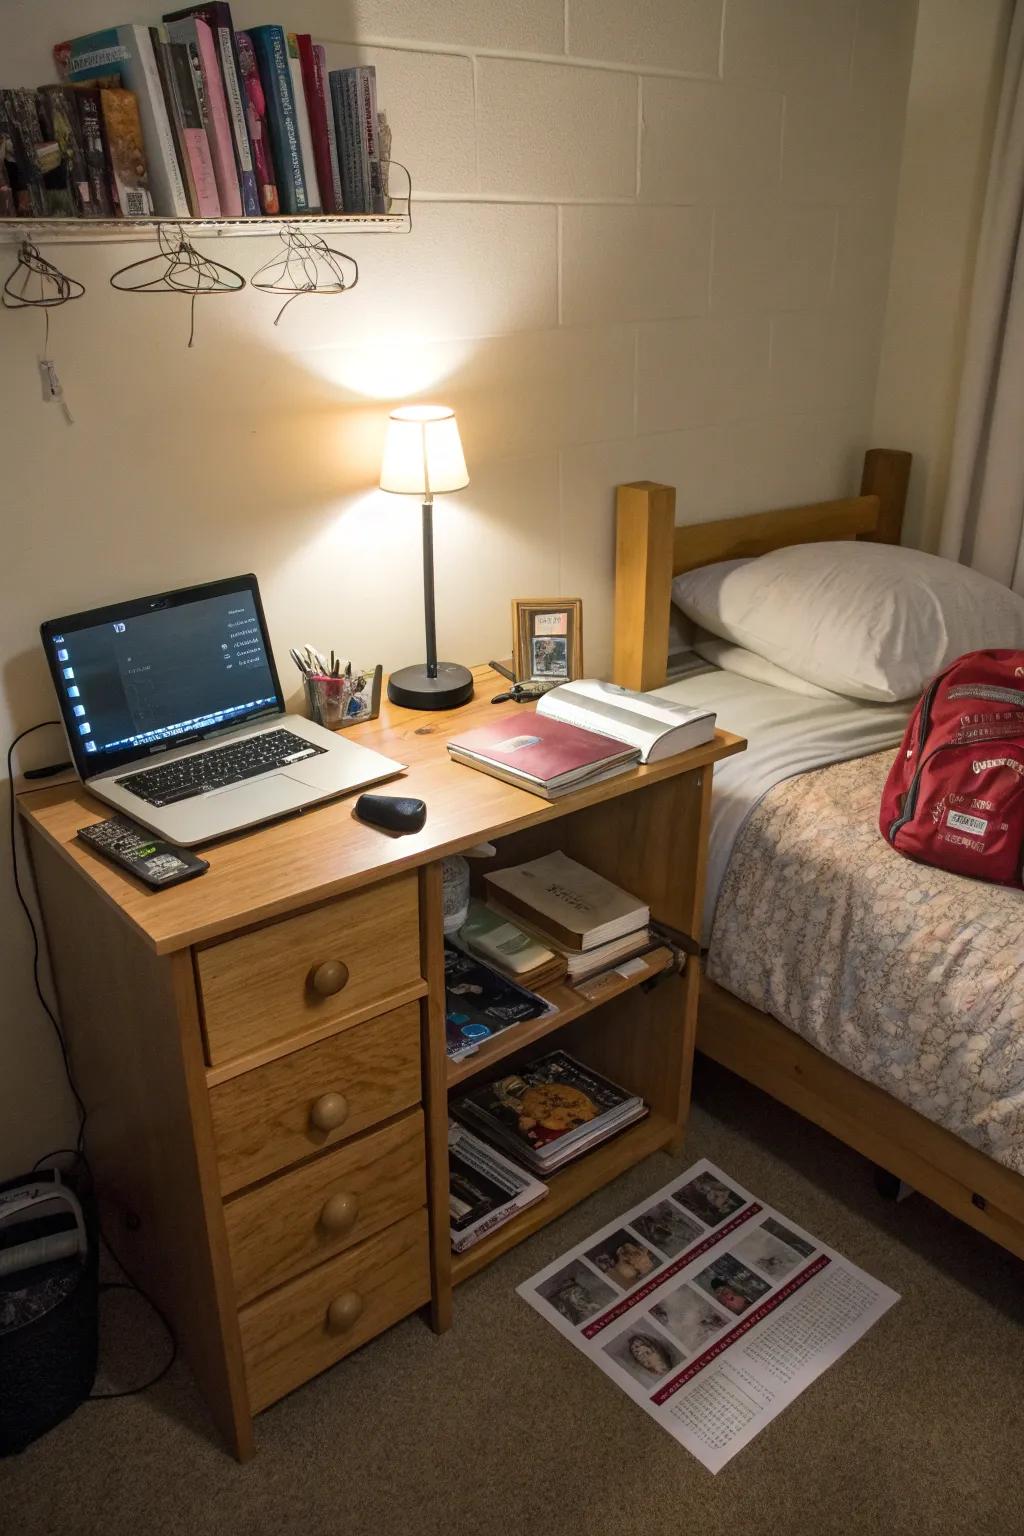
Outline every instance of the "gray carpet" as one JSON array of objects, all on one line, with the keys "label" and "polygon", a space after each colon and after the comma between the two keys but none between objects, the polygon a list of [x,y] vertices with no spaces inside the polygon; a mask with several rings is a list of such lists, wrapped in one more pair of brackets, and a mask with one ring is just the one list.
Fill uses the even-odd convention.
[{"label": "gray carpet", "polygon": [[[895,1207],[876,1197],[869,1167],[839,1144],[718,1069],[702,1064],[685,1160],[654,1157],[458,1290],[454,1330],[438,1340],[414,1317],[270,1410],[257,1421],[257,1458],[241,1469],[218,1448],[189,1375],[182,1365],[146,1397],[86,1407],[19,1458],[0,1462],[0,1526],[25,1536],[119,1536],[123,1532],[229,1536],[267,1533],[496,1536],[689,1536],[790,1536],[873,1533],[1014,1536],[1024,1530],[1019,1477],[1024,1409],[1024,1266],[918,1197]],[[712,1158],[747,1186],[898,1291],[903,1299],[851,1350],[714,1478],[514,1294],[514,1285],[702,1155]],[[131,1301],[109,1301],[108,1321],[118,1320],[118,1358],[107,1365],[108,1385],[153,1361],[158,1341]]]}]

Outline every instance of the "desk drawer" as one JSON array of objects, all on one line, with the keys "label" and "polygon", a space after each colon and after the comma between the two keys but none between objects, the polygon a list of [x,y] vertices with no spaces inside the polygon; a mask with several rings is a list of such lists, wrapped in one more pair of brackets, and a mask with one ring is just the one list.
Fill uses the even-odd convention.
[{"label": "desk drawer", "polygon": [[228,1194],[341,1141],[419,1102],[421,1091],[419,1003],[410,1004],[210,1088],[212,1120],[223,1193]]},{"label": "desk drawer", "polygon": [[423,1206],[426,1199],[424,1126],[422,1113],[418,1110],[393,1123],[349,1142],[228,1202],[224,1210],[237,1299],[240,1305],[345,1250]]},{"label": "desk drawer", "polygon": [[202,1000],[209,1064],[219,1065],[316,1026],[339,1020],[417,980],[420,976],[417,878],[411,873],[197,952],[196,961]]},{"label": "desk drawer", "polygon": [[239,1318],[246,1374],[252,1410],[259,1411],[337,1361],[426,1302],[430,1294],[427,1215],[422,1209],[336,1258],[325,1263],[241,1309]]}]

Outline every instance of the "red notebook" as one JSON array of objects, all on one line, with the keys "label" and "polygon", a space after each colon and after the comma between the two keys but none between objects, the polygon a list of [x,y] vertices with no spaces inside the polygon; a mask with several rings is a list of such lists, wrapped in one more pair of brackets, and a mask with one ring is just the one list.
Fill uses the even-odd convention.
[{"label": "red notebook", "polygon": [[447,749],[454,760],[476,768],[548,798],[553,798],[630,768],[638,761],[639,751],[612,738],[528,711],[518,711],[451,739]]}]

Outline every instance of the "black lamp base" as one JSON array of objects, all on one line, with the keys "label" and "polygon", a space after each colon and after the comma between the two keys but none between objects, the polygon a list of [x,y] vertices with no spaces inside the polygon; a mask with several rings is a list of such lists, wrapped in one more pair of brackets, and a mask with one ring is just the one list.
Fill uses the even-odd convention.
[{"label": "black lamp base", "polygon": [[429,676],[426,664],[405,667],[391,674],[387,690],[389,701],[406,708],[428,711],[436,711],[454,708],[468,701],[473,696],[473,680],[471,672],[463,665],[448,663],[438,663],[436,677]]}]

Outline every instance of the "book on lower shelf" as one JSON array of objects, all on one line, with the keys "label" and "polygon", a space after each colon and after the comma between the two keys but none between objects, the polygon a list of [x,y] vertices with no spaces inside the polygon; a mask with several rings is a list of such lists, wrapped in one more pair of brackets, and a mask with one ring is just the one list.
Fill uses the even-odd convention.
[{"label": "book on lower shelf", "polygon": [[457,1061],[475,1053],[483,1042],[521,1022],[542,1017],[556,1011],[546,999],[528,990],[445,940],[446,1038],[448,1059]]},{"label": "book on lower shelf", "polygon": [[603,734],[528,713],[507,715],[454,738],[447,745],[452,760],[473,767],[551,801],[630,769],[638,760],[638,750]]},{"label": "book on lower shelf", "polygon": [[555,1051],[523,1065],[519,1071],[480,1086],[450,1104],[451,1112],[458,1120],[538,1174],[546,1176],[648,1114],[648,1107],[641,1097],[608,1080],[565,1052]]},{"label": "book on lower shelf", "polygon": [[533,988],[563,980],[568,970],[566,955],[546,945],[509,917],[481,900],[475,898],[470,901],[467,917],[461,928],[451,937],[453,943],[524,987]]},{"label": "book on lower shelf", "polygon": [[448,1142],[450,1231],[452,1250],[462,1253],[548,1194],[547,1186],[461,1125],[449,1120]]},{"label": "book on lower shelf", "polygon": [[486,891],[501,907],[515,913],[570,952],[594,950],[613,941],[646,929],[650,919],[650,908],[642,900],[557,849],[534,860],[485,873]]},{"label": "book on lower shelf", "polygon": [[[591,978],[656,946],[657,941],[647,925],[606,943],[584,951],[572,950],[560,945],[556,939],[537,924],[530,924],[525,919],[505,910],[500,902],[492,898],[488,904],[489,908],[499,919],[505,918],[514,923],[538,942],[550,947],[560,963],[560,975],[555,979],[563,979],[571,986]],[[524,984],[540,987],[547,984],[546,979],[531,976],[520,978]]]}]

